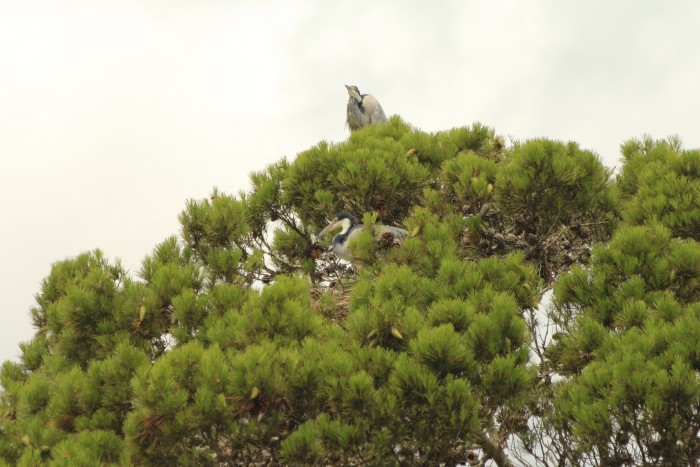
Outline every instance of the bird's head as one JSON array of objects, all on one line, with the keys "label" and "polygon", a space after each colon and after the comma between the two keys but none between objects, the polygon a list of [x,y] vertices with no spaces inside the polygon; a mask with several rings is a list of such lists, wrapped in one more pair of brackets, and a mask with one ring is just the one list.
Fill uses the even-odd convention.
[{"label": "bird's head", "polygon": [[327,227],[326,227],[317,235],[320,237],[339,228],[341,229],[341,234],[346,234],[356,223],[356,219],[351,215],[345,212],[337,214]]},{"label": "bird's head", "polygon": [[349,96],[354,99],[358,102],[362,102],[363,99],[357,86],[351,85],[345,85],[346,88]]}]

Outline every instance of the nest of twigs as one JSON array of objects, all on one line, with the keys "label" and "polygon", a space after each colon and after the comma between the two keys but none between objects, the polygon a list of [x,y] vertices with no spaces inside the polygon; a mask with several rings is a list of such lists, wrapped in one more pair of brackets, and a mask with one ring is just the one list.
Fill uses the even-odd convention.
[{"label": "nest of twigs", "polygon": [[340,280],[332,284],[322,285],[318,285],[311,290],[313,308],[327,319],[334,323],[342,326],[349,312],[350,294],[352,290],[352,286],[355,282],[355,276],[344,280]]}]

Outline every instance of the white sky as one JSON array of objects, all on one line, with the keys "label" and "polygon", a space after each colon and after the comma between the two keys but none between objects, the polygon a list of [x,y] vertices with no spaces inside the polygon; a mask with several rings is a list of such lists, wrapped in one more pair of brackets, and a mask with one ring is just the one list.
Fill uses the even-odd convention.
[{"label": "white sky", "polygon": [[618,163],[620,142],[647,133],[659,138],[678,133],[687,147],[700,147],[700,3],[693,1],[461,1],[196,1],[0,0],[0,244],[5,250],[0,268],[0,361],[19,356],[18,343],[32,337],[28,311],[52,262],[98,247],[136,272],[144,256],[161,240],[179,231],[177,218],[188,198],[205,198],[214,186],[231,193],[248,188],[248,174],[284,156],[291,156],[323,140],[344,140],[345,84],[355,84],[379,99],[388,115],[398,114],[418,128],[431,132],[481,121],[507,137],[573,140],[598,153],[610,167]]}]

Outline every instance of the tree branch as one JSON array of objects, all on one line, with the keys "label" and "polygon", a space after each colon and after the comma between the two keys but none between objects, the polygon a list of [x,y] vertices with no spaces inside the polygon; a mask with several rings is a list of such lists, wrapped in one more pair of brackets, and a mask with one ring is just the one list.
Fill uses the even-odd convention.
[{"label": "tree branch", "polygon": [[499,467],[515,467],[509,459],[502,447],[495,443],[487,434],[484,434],[480,437],[479,442],[480,446],[489,458],[493,459]]}]

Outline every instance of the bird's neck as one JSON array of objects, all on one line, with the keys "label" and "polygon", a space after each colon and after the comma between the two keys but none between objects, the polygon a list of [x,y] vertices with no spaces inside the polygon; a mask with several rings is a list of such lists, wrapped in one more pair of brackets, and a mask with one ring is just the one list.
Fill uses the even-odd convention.
[{"label": "bird's neck", "polygon": [[350,97],[350,100],[356,102],[358,106],[362,107],[364,98],[367,95],[360,95],[359,99],[353,96]]},{"label": "bird's neck", "polygon": [[343,244],[344,243],[347,241],[348,234],[346,233],[338,233],[333,239],[333,243]]},{"label": "bird's neck", "polygon": [[347,237],[348,232],[352,229],[353,225],[353,223],[350,219],[346,218],[345,218],[340,221],[341,228],[341,232],[338,236],[342,235],[345,237]]}]

